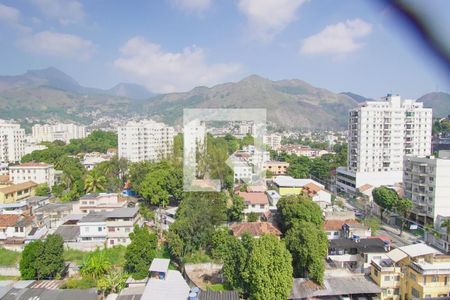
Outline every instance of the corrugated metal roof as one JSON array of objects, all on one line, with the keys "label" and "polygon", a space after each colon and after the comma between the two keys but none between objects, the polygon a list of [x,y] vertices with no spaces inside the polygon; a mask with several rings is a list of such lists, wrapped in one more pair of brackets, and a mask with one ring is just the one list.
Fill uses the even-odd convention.
[{"label": "corrugated metal roof", "polygon": [[238,300],[240,299],[239,294],[237,291],[201,291],[199,295],[198,300]]},{"label": "corrugated metal roof", "polygon": [[154,279],[156,278],[149,279],[141,299],[162,300],[186,300],[188,296],[190,289],[188,285],[184,279],[179,271],[169,270],[167,275],[164,280]]}]

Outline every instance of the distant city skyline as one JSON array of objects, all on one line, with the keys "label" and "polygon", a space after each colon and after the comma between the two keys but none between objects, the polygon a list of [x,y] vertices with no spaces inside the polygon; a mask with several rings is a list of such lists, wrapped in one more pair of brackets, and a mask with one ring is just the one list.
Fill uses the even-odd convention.
[{"label": "distant city skyline", "polygon": [[[214,0],[174,0],[121,2],[65,0],[1,0],[0,5],[0,41],[2,48],[0,75],[18,75],[28,70],[54,66],[71,76],[84,86],[109,88],[120,82],[130,82],[144,85],[151,91],[157,93],[188,91],[199,85],[211,86],[230,81],[237,81],[251,74],[257,74],[272,80],[289,79],[301,79],[313,85],[337,92],[348,91],[372,98],[378,98],[388,93],[400,94],[406,98],[417,98],[431,91],[450,91],[450,75],[403,24],[389,7],[364,1],[249,0],[222,1]],[[418,7],[440,35],[445,38],[450,35],[450,21],[446,14],[450,9],[450,2],[435,0],[431,2],[411,1],[407,2]]]}]

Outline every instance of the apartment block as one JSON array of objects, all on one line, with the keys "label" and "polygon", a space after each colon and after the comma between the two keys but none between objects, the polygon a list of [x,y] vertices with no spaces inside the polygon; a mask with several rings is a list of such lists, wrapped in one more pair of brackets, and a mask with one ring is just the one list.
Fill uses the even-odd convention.
[{"label": "apartment block", "polygon": [[397,248],[387,253],[385,258],[374,258],[371,262],[371,270],[370,277],[382,289],[380,300],[420,299],[450,297],[450,256],[443,255],[438,251],[431,247],[425,244],[416,244]]},{"label": "apartment block", "polygon": [[281,147],[281,136],[276,134],[270,134],[268,135],[264,135],[263,138],[263,144],[267,145],[268,146],[272,149],[275,150]]},{"label": "apartment block", "polygon": [[414,100],[402,99],[399,95],[388,95],[379,101],[369,101],[362,103],[356,108],[349,111],[348,120],[348,168],[337,168],[337,184],[338,191],[355,193],[357,188],[365,184],[369,184],[376,187],[382,185],[391,185],[402,182],[403,172],[403,156],[407,155],[416,156],[426,156],[431,154],[432,108],[423,108],[423,104]]},{"label": "apartment block", "polygon": [[72,139],[80,139],[86,137],[86,128],[87,127],[70,123],[59,123],[55,124],[37,124],[32,127],[32,135],[34,142],[39,143],[45,141],[52,142],[56,140],[63,141],[67,143]]},{"label": "apartment block", "polygon": [[119,150],[118,148],[119,157],[128,159],[133,162],[148,160],[155,161],[167,156],[172,152],[173,146],[173,141],[175,133],[174,128],[167,126],[167,125],[150,120],[144,120],[139,122],[129,122],[124,126],[118,127],[118,136]]},{"label": "apartment block", "polygon": [[6,162],[11,163],[20,161],[20,160],[24,154],[25,129],[20,128],[20,124],[10,123],[4,120],[0,120],[0,162]]},{"label": "apartment block", "polygon": [[50,189],[55,183],[55,171],[54,166],[50,164],[29,162],[14,166],[9,167],[9,171],[10,181],[16,184],[25,182],[32,181],[38,184],[42,184],[45,183]]},{"label": "apartment block", "polygon": [[411,199],[414,203],[414,207],[412,213],[412,218],[421,224],[433,224],[439,227],[436,222],[443,217],[450,217],[450,207],[449,203],[450,195],[450,151],[440,151],[438,157],[431,156],[425,157],[417,157],[405,156],[404,161],[404,173],[403,180],[405,197]]}]

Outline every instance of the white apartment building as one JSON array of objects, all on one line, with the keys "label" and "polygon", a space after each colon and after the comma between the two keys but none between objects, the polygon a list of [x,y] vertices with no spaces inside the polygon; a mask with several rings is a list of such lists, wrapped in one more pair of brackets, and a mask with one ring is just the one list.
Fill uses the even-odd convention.
[{"label": "white apartment building", "polygon": [[52,142],[56,140],[60,140],[68,143],[72,139],[80,139],[86,137],[86,127],[70,123],[59,123],[55,124],[37,124],[32,127],[32,135],[34,142],[39,143],[45,141]]},{"label": "white apartment building", "polygon": [[281,136],[276,134],[270,134],[268,135],[264,135],[263,138],[263,144],[264,144],[270,147],[271,149],[276,150],[281,147]]},{"label": "white apartment building", "polygon": [[120,158],[125,158],[133,162],[148,160],[155,161],[172,153],[173,141],[175,133],[174,128],[165,125],[151,120],[144,120],[139,122],[129,122],[124,126],[118,127],[118,140],[119,148],[118,150]]},{"label": "white apartment building", "polygon": [[401,96],[388,95],[379,101],[368,101],[349,111],[348,138],[348,168],[338,168],[336,184],[338,191],[354,193],[358,187],[367,184],[374,186],[391,185],[402,182],[403,172],[403,155],[424,156],[430,155],[431,149],[432,109],[423,107],[423,103],[412,100],[401,99]]},{"label": "white apartment building", "polygon": [[16,162],[20,160],[24,154],[25,130],[21,128],[19,124],[11,123],[4,120],[0,120],[0,162]]},{"label": "white apartment building", "polygon": [[73,203],[73,214],[87,214],[91,213],[98,212],[112,211],[118,208],[122,208],[127,206],[127,202],[125,198],[119,194],[115,193],[90,193],[81,197],[79,201]]},{"label": "white apartment building", "polygon": [[110,247],[117,245],[127,245],[131,242],[129,235],[133,230],[135,225],[141,226],[143,225],[143,221],[139,213],[139,207],[134,207],[132,208],[120,208],[107,212],[100,212],[90,213],[82,218],[78,223],[80,229],[79,242],[83,243],[84,242],[96,243]]},{"label": "white apartment building", "polygon": [[405,197],[411,199],[414,203],[414,207],[412,213],[412,218],[421,224],[434,224],[436,228],[440,228],[441,219],[450,217],[450,151],[441,151],[438,158],[433,156],[423,157],[417,157],[405,156],[404,161],[404,171],[403,180]]},{"label": "white apartment building", "polygon": [[50,189],[55,183],[55,171],[54,166],[50,164],[29,162],[14,166],[9,166],[9,175],[10,181],[16,184],[25,182],[32,181],[39,184],[46,183]]}]

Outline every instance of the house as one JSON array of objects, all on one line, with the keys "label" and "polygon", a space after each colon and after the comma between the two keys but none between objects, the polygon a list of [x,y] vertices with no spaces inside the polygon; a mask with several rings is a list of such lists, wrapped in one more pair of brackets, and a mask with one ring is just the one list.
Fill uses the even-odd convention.
[{"label": "house", "polygon": [[276,175],[282,175],[286,174],[289,167],[289,163],[285,162],[275,161],[268,161],[263,164],[263,170],[265,171],[269,171],[271,174]]},{"label": "house", "polygon": [[26,215],[0,215],[0,231],[0,240],[3,244],[3,247],[9,249],[9,250],[22,251],[24,244],[31,241],[39,239],[43,237],[47,234],[48,230],[45,226],[38,227],[34,216]]},{"label": "house", "polygon": [[268,190],[267,193],[268,198],[271,206],[271,208],[276,208],[278,202],[281,198],[277,191],[273,190]]},{"label": "house", "polygon": [[141,299],[164,300],[187,300],[190,293],[190,288],[179,271],[175,270],[169,270],[170,259],[166,259],[154,258],[149,269],[150,276],[143,293]]},{"label": "house", "polygon": [[38,184],[47,184],[47,186],[51,188],[55,183],[55,170],[53,165],[44,163],[29,162],[18,165],[9,167],[9,171],[10,181],[16,184],[32,181]]},{"label": "house", "polygon": [[263,235],[268,234],[274,235],[278,237],[282,235],[281,231],[269,222],[251,222],[247,223],[237,223],[232,225],[231,228],[232,232],[235,237],[240,237],[245,234],[249,234],[252,236],[257,238]]},{"label": "house", "polygon": [[323,188],[324,187],[312,182],[309,183],[303,186],[303,194],[307,195],[323,209],[327,206],[331,205],[331,201],[332,195],[328,192]]},{"label": "house", "polygon": [[390,249],[390,246],[381,239],[362,239],[356,238],[352,239],[344,238],[339,239],[333,239],[329,240],[329,245],[327,259],[340,267],[348,268],[355,271],[362,272],[368,272],[370,267],[371,260],[375,258],[383,258]]},{"label": "house", "polygon": [[89,171],[93,169],[96,165],[102,162],[109,161],[111,158],[111,156],[97,152],[94,152],[90,153],[86,153],[81,161],[82,165]]},{"label": "house", "polygon": [[67,216],[71,214],[72,210],[72,203],[49,203],[41,207],[39,207],[34,210],[34,214],[39,223],[46,226],[49,230],[53,230],[59,227],[64,221]]},{"label": "house", "polygon": [[135,225],[142,226],[143,222],[137,206],[132,208],[120,208],[107,212],[92,212],[82,217],[78,224],[80,228],[79,242],[92,242],[100,244],[106,243],[106,247],[117,245],[128,245],[130,242],[129,233],[132,232]]},{"label": "house", "polygon": [[380,300],[390,299],[394,300],[407,299],[420,299],[450,297],[449,281],[450,275],[450,256],[444,255],[435,249],[425,244],[414,244],[395,249],[387,253],[386,257],[372,260],[370,275],[372,279],[382,290]]},{"label": "house", "polygon": [[115,193],[90,193],[81,197],[79,201],[75,202],[73,205],[73,214],[87,214],[93,212],[100,212],[111,211],[118,208],[122,208],[127,206],[126,197],[122,195]]},{"label": "house", "polygon": [[36,209],[45,205],[49,203],[50,196],[31,196],[33,197],[26,198],[17,202],[4,204],[0,204],[0,213],[15,214],[22,214],[26,212],[31,213]]},{"label": "house", "polygon": [[297,195],[301,194],[304,186],[310,183],[313,183],[318,186],[322,189],[324,189],[324,186],[317,182],[311,179],[296,179],[290,176],[278,176],[273,179],[273,184],[276,189],[281,196],[290,195]]},{"label": "house", "polygon": [[3,174],[5,175],[0,175],[0,187],[4,187],[8,186],[12,184],[9,178],[9,175],[7,174]]},{"label": "house", "polygon": [[29,197],[34,196],[35,192],[36,183],[31,181],[21,183],[17,184],[12,184],[12,185],[0,188],[0,204],[13,203]]},{"label": "house", "polygon": [[269,201],[266,193],[260,192],[242,192],[238,191],[237,194],[243,198],[246,206],[244,209],[244,214],[255,213],[262,215],[263,214],[268,211],[269,211]]},{"label": "house", "polygon": [[360,223],[355,220],[350,219],[348,220],[325,220],[323,227],[325,232],[326,232],[328,240],[344,238],[344,234],[343,232],[345,223],[346,224],[358,224]]}]

